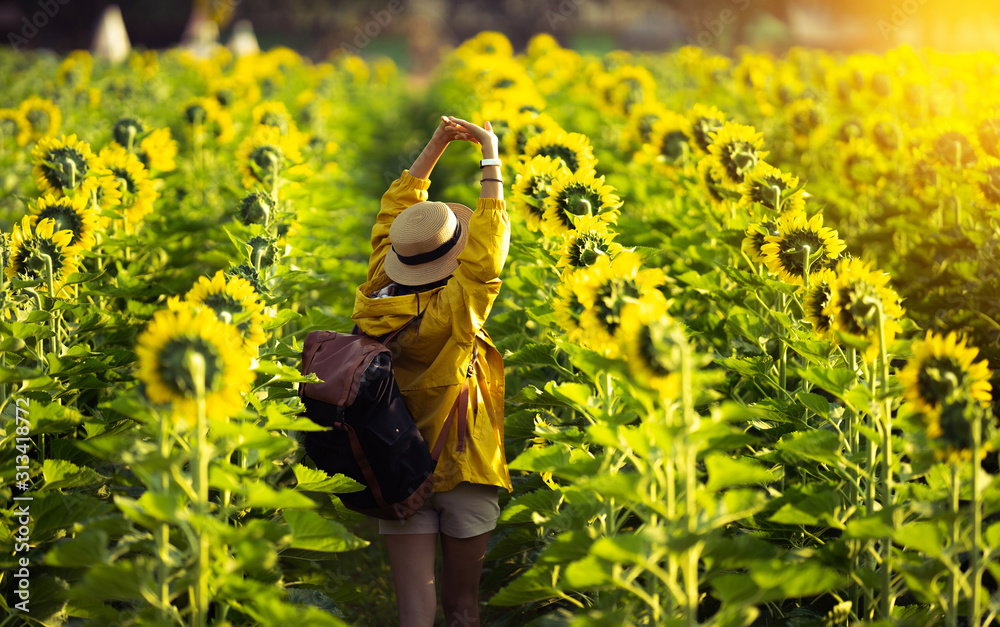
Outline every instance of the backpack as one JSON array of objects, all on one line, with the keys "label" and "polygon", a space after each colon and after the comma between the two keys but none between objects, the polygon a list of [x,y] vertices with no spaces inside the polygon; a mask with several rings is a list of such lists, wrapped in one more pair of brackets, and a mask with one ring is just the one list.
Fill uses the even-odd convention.
[{"label": "backpack", "polygon": [[[356,326],[350,335],[327,330],[308,333],[303,346],[301,373],[315,373],[322,382],[300,384],[299,391],[307,417],[328,430],[304,432],[304,449],[317,467],[329,474],[343,474],[366,486],[363,491],[336,494],[348,508],[374,517],[392,520],[406,520],[413,516],[433,493],[433,473],[452,424],[458,422],[459,450],[464,449],[469,391],[468,375],[433,448],[429,450],[404,402],[392,370],[392,353],[386,346],[405,326],[380,340],[361,333]],[[471,377],[475,356],[475,343],[469,373]]]}]

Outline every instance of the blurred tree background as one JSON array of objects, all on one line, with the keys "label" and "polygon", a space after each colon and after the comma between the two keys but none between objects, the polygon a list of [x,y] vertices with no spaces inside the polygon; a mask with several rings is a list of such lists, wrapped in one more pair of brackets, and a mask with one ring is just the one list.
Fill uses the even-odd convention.
[{"label": "blurred tree background", "polygon": [[[942,51],[998,48],[1000,22],[990,0],[395,0],[120,0],[119,5],[133,46],[160,48],[180,43],[191,27],[193,15],[213,19],[224,42],[242,20],[251,24],[262,49],[285,45],[318,60],[340,49],[368,55],[388,54],[406,69],[420,73],[435,65],[442,51],[484,30],[502,31],[519,50],[536,32],[549,32],[564,46],[597,53],[619,48],[638,50],[668,50],[688,43],[730,52],[741,44],[776,52],[798,45],[845,51],[881,51],[901,44],[928,45]],[[112,0],[0,0],[0,33],[12,44],[33,21],[46,23],[35,35],[19,41],[29,48],[49,48],[59,51],[90,47],[96,23]]]}]

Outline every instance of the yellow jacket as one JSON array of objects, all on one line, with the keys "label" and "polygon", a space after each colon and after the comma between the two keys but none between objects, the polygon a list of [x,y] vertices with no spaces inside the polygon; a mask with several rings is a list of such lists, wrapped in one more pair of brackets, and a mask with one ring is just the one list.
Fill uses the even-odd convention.
[{"label": "yellow jacket", "polygon": [[475,376],[470,379],[470,403],[465,451],[456,451],[457,429],[452,424],[434,474],[434,491],[447,491],[463,481],[512,489],[504,450],[504,372],[502,358],[483,327],[501,287],[500,275],[509,249],[510,225],[503,200],[479,199],[470,223],[466,247],[458,258],[459,266],[445,286],[421,293],[378,298],[370,297],[391,282],[383,270],[383,262],[390,245],[388,237],[390,225],[403,209],[428,198],[429,179],[413,178],[406,169],[383,196],[372,238],[373,253],[370,258],[367,282],[358,287],[352,319],[364,333],[381,337],[402,327],[418,313],[418,306],[424,313],[419,325],[411,325],[392,342],[400,348],[398,356],[394,353],[393,367],[403,398],[428,446],[433,447],[444,423],[461,390],[473,352],[473,341],[478,342]]}]

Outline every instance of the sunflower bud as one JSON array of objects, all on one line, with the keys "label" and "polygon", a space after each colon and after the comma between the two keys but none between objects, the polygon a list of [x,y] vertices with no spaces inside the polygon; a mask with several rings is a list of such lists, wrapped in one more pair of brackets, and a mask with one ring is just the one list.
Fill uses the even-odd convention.
[{"label": "sunflower bud", "polygon": [[259,259],[257,266],[264,267],[273,265],[278,251],[274,239],[258,236],[253,238],[248,242],[252,249],[251,255],[251,259]]},{"label": "sunflower bud", "polygon": [[259,192],[252,192],[242,199],[239,209],[241,222],[246,225],[259,224],[265,224],[269,221],[272,208],[270,201],[267,196]]},{"label": "sunflower bud", "polygon": [[134,118],[126,117],[118,120],[114,125],[112,131],[112,136],[115,142],[126,148],[130,152],[132,152],[138,137],[145,132],[145,127],[142,122]]}]

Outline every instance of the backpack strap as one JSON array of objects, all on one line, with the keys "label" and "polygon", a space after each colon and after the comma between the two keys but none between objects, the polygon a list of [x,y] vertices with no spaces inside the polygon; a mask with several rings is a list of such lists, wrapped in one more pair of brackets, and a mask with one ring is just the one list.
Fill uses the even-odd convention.
[{"label": "backpack strap", "polygon": [[376,502],[381,509],[391,511],[391,507],[383,498],[378,481],[362,448],[355,431],[350,425],[345,422],[342,425],[348,433],[353,455],[355,459],[358,463],[367,482],[367,486],[371,491]]}]

